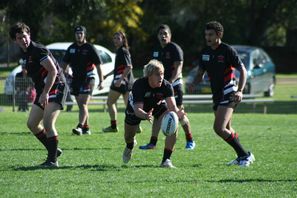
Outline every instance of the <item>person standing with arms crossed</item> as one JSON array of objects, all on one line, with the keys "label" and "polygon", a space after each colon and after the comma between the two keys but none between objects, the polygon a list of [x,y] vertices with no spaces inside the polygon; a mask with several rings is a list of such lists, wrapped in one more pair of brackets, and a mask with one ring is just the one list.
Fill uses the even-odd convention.
[{"label": "person standing with arms crossed", "polygon": [[[131,55],[130,55],[128,42],[125,32],[119,31],[114,34],[113,39],[113,43],[117,50],[116,53],[114,73],[114,78],[109,91],[108,96],[107,104],[111,121],[109,127],[103,128],[103,132],[118,132],[117,121],[117,111],[116,102],[122,94],[126,107],[127,105],[128,97],[132,87],[134,80],[132,69],[133,68],[132,64]],[[139,133],[142,129],[137,129]]]},{"label": "person standing with arms crossed", "polygon": [[[205,37],[207,46],[201,52],[199,58],[199,67],[197,75],[193,83],[193,86],[200,83],[206,71],[210,80],[214,106],[213,106],[215,117],[213,128],[217,135],[219,136],[233,148],[237,154],[237,158],[226,165],[238,165],[242,167],[247,167],[255,161],[254,155],[250,152],[245,150],[239,141],[238,135],[232,127],[231,124],[232,115],[237,104],[241,102],[243,95],[242,90],[243,92],[247,77],[247,72],[244,65],[240,59],[236,51],[232,47],[221,40],[223,36],[224,30],[223,26],[218,21],[211,21],[206,24],[205,29]],[[234,72],[236,68],[240,73],[238,85],[237,84]]]},{"label": "person standing with arms crossed", "polygon": [[[92,94],[95,84],[95,75],[98,75],[100,80],[99,84],[98,89],[102,89],[103,74],[100,66],[102,62],[93,45],[87,42],[86,37],[86,28],[83,26],[75,26],[74,30],[76,42],[69,46],[63,59],[62,67],[63,67],[65,71],[69,64],[70,68],[71,67],[73,74],[71,85],[71,94],[75,96],[79,109],[79,122],[76,128],[72,130],[73,134],[78,135],[86,134],[90,135],[91,133],[89,127],[88,118],[89,120],[88,104]],[[95,66],[97,69],[97,74],[94,72]]]},{"label": "person standing with arms crossed", "polygon": [[67,86],[63,72],[58,63],[50,52],[46,47],[31,40],[30,29],[25,23],[19,22],[10,28],[10,36],[21,49],[23,53],[24,67],[27,71],[28,76],[32,78],[37,95],[31,109],[27,123],[28,128],[29,128],[40,142],[44,145],[48,152],[46,161],[40,165],[41,167],[56,168],[59,166],[57,158],[62,154],[62,150],[58,148],[58,133],[55,126],[56,121],[65,101]]},{"label": "person standing with arms crossed", "polygon": [[[180,109],[184,109],[183,104],[182,76],[183,58],[183,52],[179,45],[171,41],[172,34],[169,26],[165,24],[161,24],[158,28],[157,32],[158,34],[158,39],[161,46],[159,50],[153,52],[153,58],[159,60],[164,66],[165,71],[164,78],[172,84],[174,91],[174,95],[176,102],[177,107]],[[189,120],[185,115],[182,120],[180,120],[181,125],[185,133],[186,139],[186,144],[185,148],[188,150],[192,150],[195,148],[196,144],[192,137],[192,133]],[[143,150],[152,149],[156,147],[158,136],[159,131],[152,131],[152,135],[149,143],[145,145],[138,147]]]}]

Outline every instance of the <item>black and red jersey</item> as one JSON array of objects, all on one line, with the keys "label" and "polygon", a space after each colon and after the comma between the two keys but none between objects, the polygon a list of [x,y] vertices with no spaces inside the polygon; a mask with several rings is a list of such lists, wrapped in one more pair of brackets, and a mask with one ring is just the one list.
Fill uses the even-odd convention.
[{"label": "black and red jersey", "polygon": [[206,47],[201,51],[199,59],[199,67],[206,71],[210,80],[212,92],[215,98],[219,100],[220,98],[229,93],[237,90],[236,80],[234,70],[239,69],[243,66],[243,64],[237,53],[229,44],[222,43],[214,50],[210,47]]},{"label": "black and red jersey", "polygon": [[170,42],[163,48],[160,47],[159,49],[153,51],[153,58],[159,60],[163,65],[165,70],[164,73],[164,77],[166,80],[170,80],[171,77],[174,69],[173,64],[174,66],[174,62],[179,61],[183,61],[183,52],[179,45],[173,42]]},{"label": "black and red jersey", "polygon": [[135,103],[143,103],[143,110],[147,112],[152,109],[165,102],[165,99],[169,97],[173,97],[173,88],[171,84],[167,81],[164,79],[162,83],[161,87],[154,88],[150,87],[147,77],[143,77],[135,81],[133,85],[132,91],[129,96],[127,111],[134,112],[133,108]]},{"label": "black and red jersey", "polygon": [[88,78],[94,78],[95,72],[94,74],[94,69],[97,65],[102,63],[102,62],[94,46],[89,43],[85,43],[80,46],[76,44],[78,43],[72,43],[68,48],[63,59],[64,62],[69,64],[72,70],[73,74],[73,81],[83,82]]},{"label": "black and red jersey", "polygon": [[45,85],[46,80],[48,72],[40,63],[44,60],[46,60],[49,56],[53,61],[54,63],[58,72],[55,80],[54,84],[63,83],[65,83],[65,78],[61,69],[58,63],[51,53],[44,45],[31,41],[31,42],[25,53],[24,51],[23,58],[23,65],[26,69],[28,73],[28,76],[32,78],[37,94],[41,94]]},{"label": "black and red jersey", "polygon": [[[119,48],[118,49],[116,52],[115,64],[114,73],[114,80],[117,80],[121,78],[125,69],[128,65],[130,65],[132,66],[131,56],[129,50],[123,46]],[[127,79],[129,82],[130,75],[129,73]]]}]

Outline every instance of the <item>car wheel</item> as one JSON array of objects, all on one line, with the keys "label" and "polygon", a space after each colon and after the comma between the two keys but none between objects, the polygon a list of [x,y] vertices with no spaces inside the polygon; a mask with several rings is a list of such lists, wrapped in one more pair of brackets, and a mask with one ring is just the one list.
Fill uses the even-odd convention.
[{"label": "car wheel", "polygon": [[267,91],[265,93],[264,91],[264,96],[267,97],[272,97],[274,94],[274,88],[275,86],[274,81],[269,87]]}]

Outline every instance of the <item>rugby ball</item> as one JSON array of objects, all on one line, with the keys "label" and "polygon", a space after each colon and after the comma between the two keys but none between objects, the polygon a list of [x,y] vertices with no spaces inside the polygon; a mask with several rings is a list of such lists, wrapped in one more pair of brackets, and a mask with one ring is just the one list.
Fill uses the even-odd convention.
[{"label": "rugby ball", "polygon": [[178,128],[178,121],[179,123],[178,117],[176,113],[172,111],[168,112],[167,112],[162,119],[161,125],[161,129],[164,135],[166,136],[170,136],[176,133],[176,132]]}]

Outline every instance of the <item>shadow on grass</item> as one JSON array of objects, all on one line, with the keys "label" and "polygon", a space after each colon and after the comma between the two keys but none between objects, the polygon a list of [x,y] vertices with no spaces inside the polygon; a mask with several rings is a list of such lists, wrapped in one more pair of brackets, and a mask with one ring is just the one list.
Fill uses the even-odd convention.
[{"label": "shadow on grass", "polygon": [[[33,148],[0,148],[0,152],[15,151],[45,151],[45,149]],[[112,148],[72,148],[70,149],[61,149],[64,151],[62,152],[67,151],[79,151],[77,150],[85,151],[96,150],[94,151],[99,150],[112,150]]]},{"label": "shadow on grass", "polygon": [[17,166],[13,166],[10,168],[16,171],[28,171],[45,170],[67,170],[65,169],[72,170],[76,170],[78,169],[85,170],[83,169],[88,170],[88,169],[92,171],[121,171],[122,169],[121,167],[113,165],[101,164],[102,165],[98,164],[99,165],[67,165],[63,166],[63,165],[57,168],[41,167],[40,165],[32,166],[21,166],[15,167]]},{"label": "shadow on grass", "polygon": [[297,179],[225,179],[221,180],[206,180],[206,182],[217,183],[247,183],[252,182],[265,183],[282,182],[292,182],[296,183],[297,181]]},{"label": "shadow on grass", "polygon": [[13,132],[9,131],[11,132],[8,132],[4,131],[6,132],[1,131],[0,133],[0,137],[2,134],[3,136],[6,135],[4,136],[9,135],[14,135],[21,136],[32,135],[32,133],[27,131]]},{"label": "shadow on grass", "polygon": [[134,165],[125,164],[118,166],[110,164],[97,164],[93,165],[87,164],[84,164],[80,165],[63,165],[57,168],[48,168],[42,167],[38,165],[34,166],[11,166],[11,170],[12,169],[16,171],[32,171],[48,169],[53,170],[66,170],[64,169],[72,170],[76,170],[81,169],[81,170],[100,171],[121,171],[126,169],[141,168],[160,168],[160,166],[155,164]]}]

